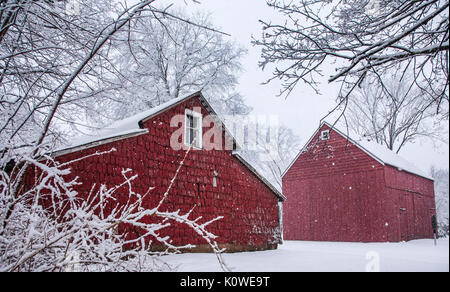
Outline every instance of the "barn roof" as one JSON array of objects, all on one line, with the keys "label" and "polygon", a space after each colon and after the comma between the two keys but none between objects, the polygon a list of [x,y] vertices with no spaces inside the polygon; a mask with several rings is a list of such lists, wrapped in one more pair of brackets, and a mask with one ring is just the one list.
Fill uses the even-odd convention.
[{"label": "barn roof", "polygon": [[[142,123],[194,97],[198,97],[204,107],[214,116],[219,117],[201,92],[197,92],[191,95],[173,99],[167,102],[143,112],[137,114],[119,121],[115,122],[109,126],[98,131],[92,135],[85,135],[74,140],[69,144],[53,152],[53,156],[59,156],[90,148],[128,138],[137,136],[148,133],[148,129],[142,128]],[[252,166],[250,162],[241,155],[239,151],[233,151],[232,155],[256,176],[260,180],[275,193],[280,200],[285,201],[285,197],[268,179]],[[236,144],[238,149],[240,149],[239,144],[231,133],[224,124],[224,130],[227,136],[231,138]]]},{"label": "barn roof", "polygon": [[119,140],[138,135],[147,133],[148,129],[143,129],[140,124],[142,121],[147,120],[172,107],[199,94],[197,92],[196,94],[185,97],[173,99],[165,103],[122,120],[117,121],[106,127],[93,133],[76,138],[66,145],[57,150],[54,154],[58,156],[77,151],[85,148],[94,147],[100,144],[105,144],[115,140]]},{"label": "barn roof", "polygon": [[392,151],[384,146],[379,144],[374,141],[370,141],[365,138],[356,135],[352,135],[327,122],[323,122],[321,125],[312,136],[305,146],[285,171],[282,176],[284,177],[289,170],[292,166],[305,151],[307,146],[311,143],[312,139],[316,136],[321,128],[325,125],[332,129],[334,131],[342,136],[352,143],[381,164],[384,165],[388,165],[396,168],[401,171],[403,171],[417,175],[427,179],[434,180],[433,178],[428,175],[423,171],[419,168],[398,154]]}]

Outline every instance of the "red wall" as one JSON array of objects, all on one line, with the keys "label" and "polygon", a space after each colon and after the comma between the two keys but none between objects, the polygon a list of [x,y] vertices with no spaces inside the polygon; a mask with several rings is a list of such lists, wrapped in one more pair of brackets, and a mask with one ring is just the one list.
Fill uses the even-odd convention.
[{"label": "red wall", "polygon": [[435,206],[434,187],[433,181],[403,171],[399,171],[395,168],[390,166],[385,166],[385,175],[387,190],[387,198],[390,202],[390,208],[389,213],[391,216],[391,221],[393,225],[390,231],[389,237],[391,241],[405,241],[423,238],[433,238],[433,232],[431,222],[431,217],[436,214]]},{"label": "red wall", "polygon": [[[180,209],[185,213],[197,204],[192,217],[203,216],[202,220],[206,222],[218,216],[224,216],[225,218],[210,225],[209,230],[219,236],[218,242],[227,245],[230,251],[237,250],[274,248],[279,239],[278,200],[274,193],[228,151],[193,151],[189,155],[163,208],[172,211]],[[103,183],[110,187],[122,182],[120,173],[122,169],[132,169],[140,176],[134,183],[137,192],[144,194],[150,186],[155,188],[145,203],[148,208],[154,208],[162,197],[175,173],[180,161],[184,158],[185,151],[174,151],[170,146],[170,135],[179,128],[170,128],[170,121],[173,116],[179,114],[184,116],[185,108],[200,107],[203,115],[209,115],[198,99],[194,97],[145,122],[144,126],[149,129],[149,134],[122,140],[59,157],[59,161],[68,161],[100,151],[107,151],[114,147],[117,151],[106,155],[94,157],[73,164],[73,174],[80,177],[83,184],[77,188],[81,195],[86,195],[94,184]],[[206,244],[191,229],[176,224],[167,230],[167,235],[171,236],[174,244],[182,245],[187,243],[201,245]],[[217,187],[213,186],[214,170],[218,171]]]},{"label": "red wall", "polygon": [[[292,166],[283,178],[283,193],[287,199],[283,207],[284,239],[291,240],[333,241],[358,242],[373,242],[400,241],[400,229],[399,200],[398,194],[394,194],[393,187],[423,192],[425,198],[417,203],[417,214],[424,214],[434,200],[433,185],[431,181],[384,166],[351,143],[338,133],[331,131],[330,140],[322,142],[319,138],[320,132],[330,128],[325,124],[310,143],[306,150]],[[430,220],[423,216],[411,217],[421,229],[415,233],[414,238],[422,238],[429,235],[429,231],[425,227]]]}]

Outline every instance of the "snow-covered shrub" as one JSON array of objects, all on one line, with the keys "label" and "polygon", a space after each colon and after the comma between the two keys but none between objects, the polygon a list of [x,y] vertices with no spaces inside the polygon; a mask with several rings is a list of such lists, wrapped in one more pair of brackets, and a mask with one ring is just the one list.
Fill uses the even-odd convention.
[{"label": "snow-covered shrub", "polygon": [[[171,184],[159,204],[152,209],[143,208],[143,201],[146,196],[151,196],[152,187],[146,194],[136,193],[133,189],[133,182],[137,177],[132,170],[122,170],[123,181],[120,185],[109,187],[102,185],[96,189],[94,185],[89,194],[78,194],[73,188],[79,183],[78,178],[67,180],[70,170],[70,162],[61,164],[46,155],[44,160],[39,161],[23,155],[14,167],[5,167],[8,155],[3,154],[0,163],[0,236],[0,271],[164,271],[173,269],[165,263],[160,256],[171,253],[177,253],[184,249],[193,247],[193,245],[173,246],[169,237],[162,237],[158,234],[174,222],[185,224],[191,228],[208,243],[216,254],[222,269],[227,270],[220,255],[221,251],[215,241],[216,236],[206,230],[208,225],[223,217],[218,217],[211,221],[200,223],[201,218],[190,219],[191,212],[181,214],[180,210],[169,212],[160,210],[183,164],[184,159],[180,164]],[[25,173],[31,169],[36,169],[35,185],[24,187]],[[164,252],[151,252],[152,241],[167,247]],[[129,237],[122,230],[128,230],[135,227],[140,230],[139,236]],[[128,197],[127,203],[117,201],[119,195]],[[152,217],[152,224],[143,218]],[[101,155],[106,153],[96,153],[92,155]]]}]

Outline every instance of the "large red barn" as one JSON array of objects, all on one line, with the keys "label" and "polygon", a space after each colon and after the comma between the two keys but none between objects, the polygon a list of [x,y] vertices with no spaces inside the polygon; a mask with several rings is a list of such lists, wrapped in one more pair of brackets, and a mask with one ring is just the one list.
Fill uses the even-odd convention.
[{"label": "large red barn", "polygon": [[433,180],[397,154],[374,142],[352,139],[346,133],[324,122],[308,142],[283,175],[283,193],[287,199],[283,205],[284,239],[289,240],[360,242],[394,242],[433,237],[431,218],[436,213]]},{"label": "large red barn", "polygon": [[[189,154],[162,208],[187,212],[196,206],[191,217],[202,216],[202,220],[208,221],[222,215],[224,219],[215,222],[208,227],[209,231],[218,236],[217,242],[231,251],[274,249],[281,240],[278,202],[285,200],[284,196],[251,166],[236,150],[236,142],[231,134],[222,126],[213,137],[222,137],[216,141],[202,141],[202,135],[215,128],[201,121],[211,115],[217,118],[215,112],[200,92],[189,96],[172,100],[157,107],[113,124],[99,133],[96,137],[88,136],[72,141],[71,145],[54,153],[55,159],[62,163],[79,159],[96,153],[107,152],[114,148],[113,152],[99,156],[95,155],[72,163],[72,175],[80,178],[82,184],[75,187],[80,196],[88,195],[93,185],[104,184],[111,187],[123,181],[120,170],[131,169],[140,176],[133,182],[137,193],[146,193],[149,187],[155,187],[145,203],[150,209],[156,206],[166,191],[189,146],[194,142],[194,148]],[[174,225],[165,230],[175,245],[195,244],[198,250],[208,251],[209,247],[194,231],[182,225]],[[178,140],[183,147],[179,149],[174,149],[171,139],[177,130],[182,134]],[[221,143],[220,147],[211,150],[204,147],[206,142]],[[175,116],[181,117],[182,125],[172,122]],[[127,230],[130,235],[137,231]],[[232,149],[227,148],[224,144],[231,145]]]}]

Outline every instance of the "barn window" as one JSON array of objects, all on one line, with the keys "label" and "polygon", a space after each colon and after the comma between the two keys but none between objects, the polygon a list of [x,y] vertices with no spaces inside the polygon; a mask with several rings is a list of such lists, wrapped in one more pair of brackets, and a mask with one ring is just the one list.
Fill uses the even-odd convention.
[{"label": "barn window", "polygon": [[321,140],[329,140],[330,138],[330,131],[328,130],[324,131],[322,131],[321,134]]},{"label": "barn window", "polygon": [[202,116],[200,113],[196,112],[186,109],[185,114],[185,136],[184,143],[187,147],[192,145],[194,148],[201,149],[202,147]]}]

